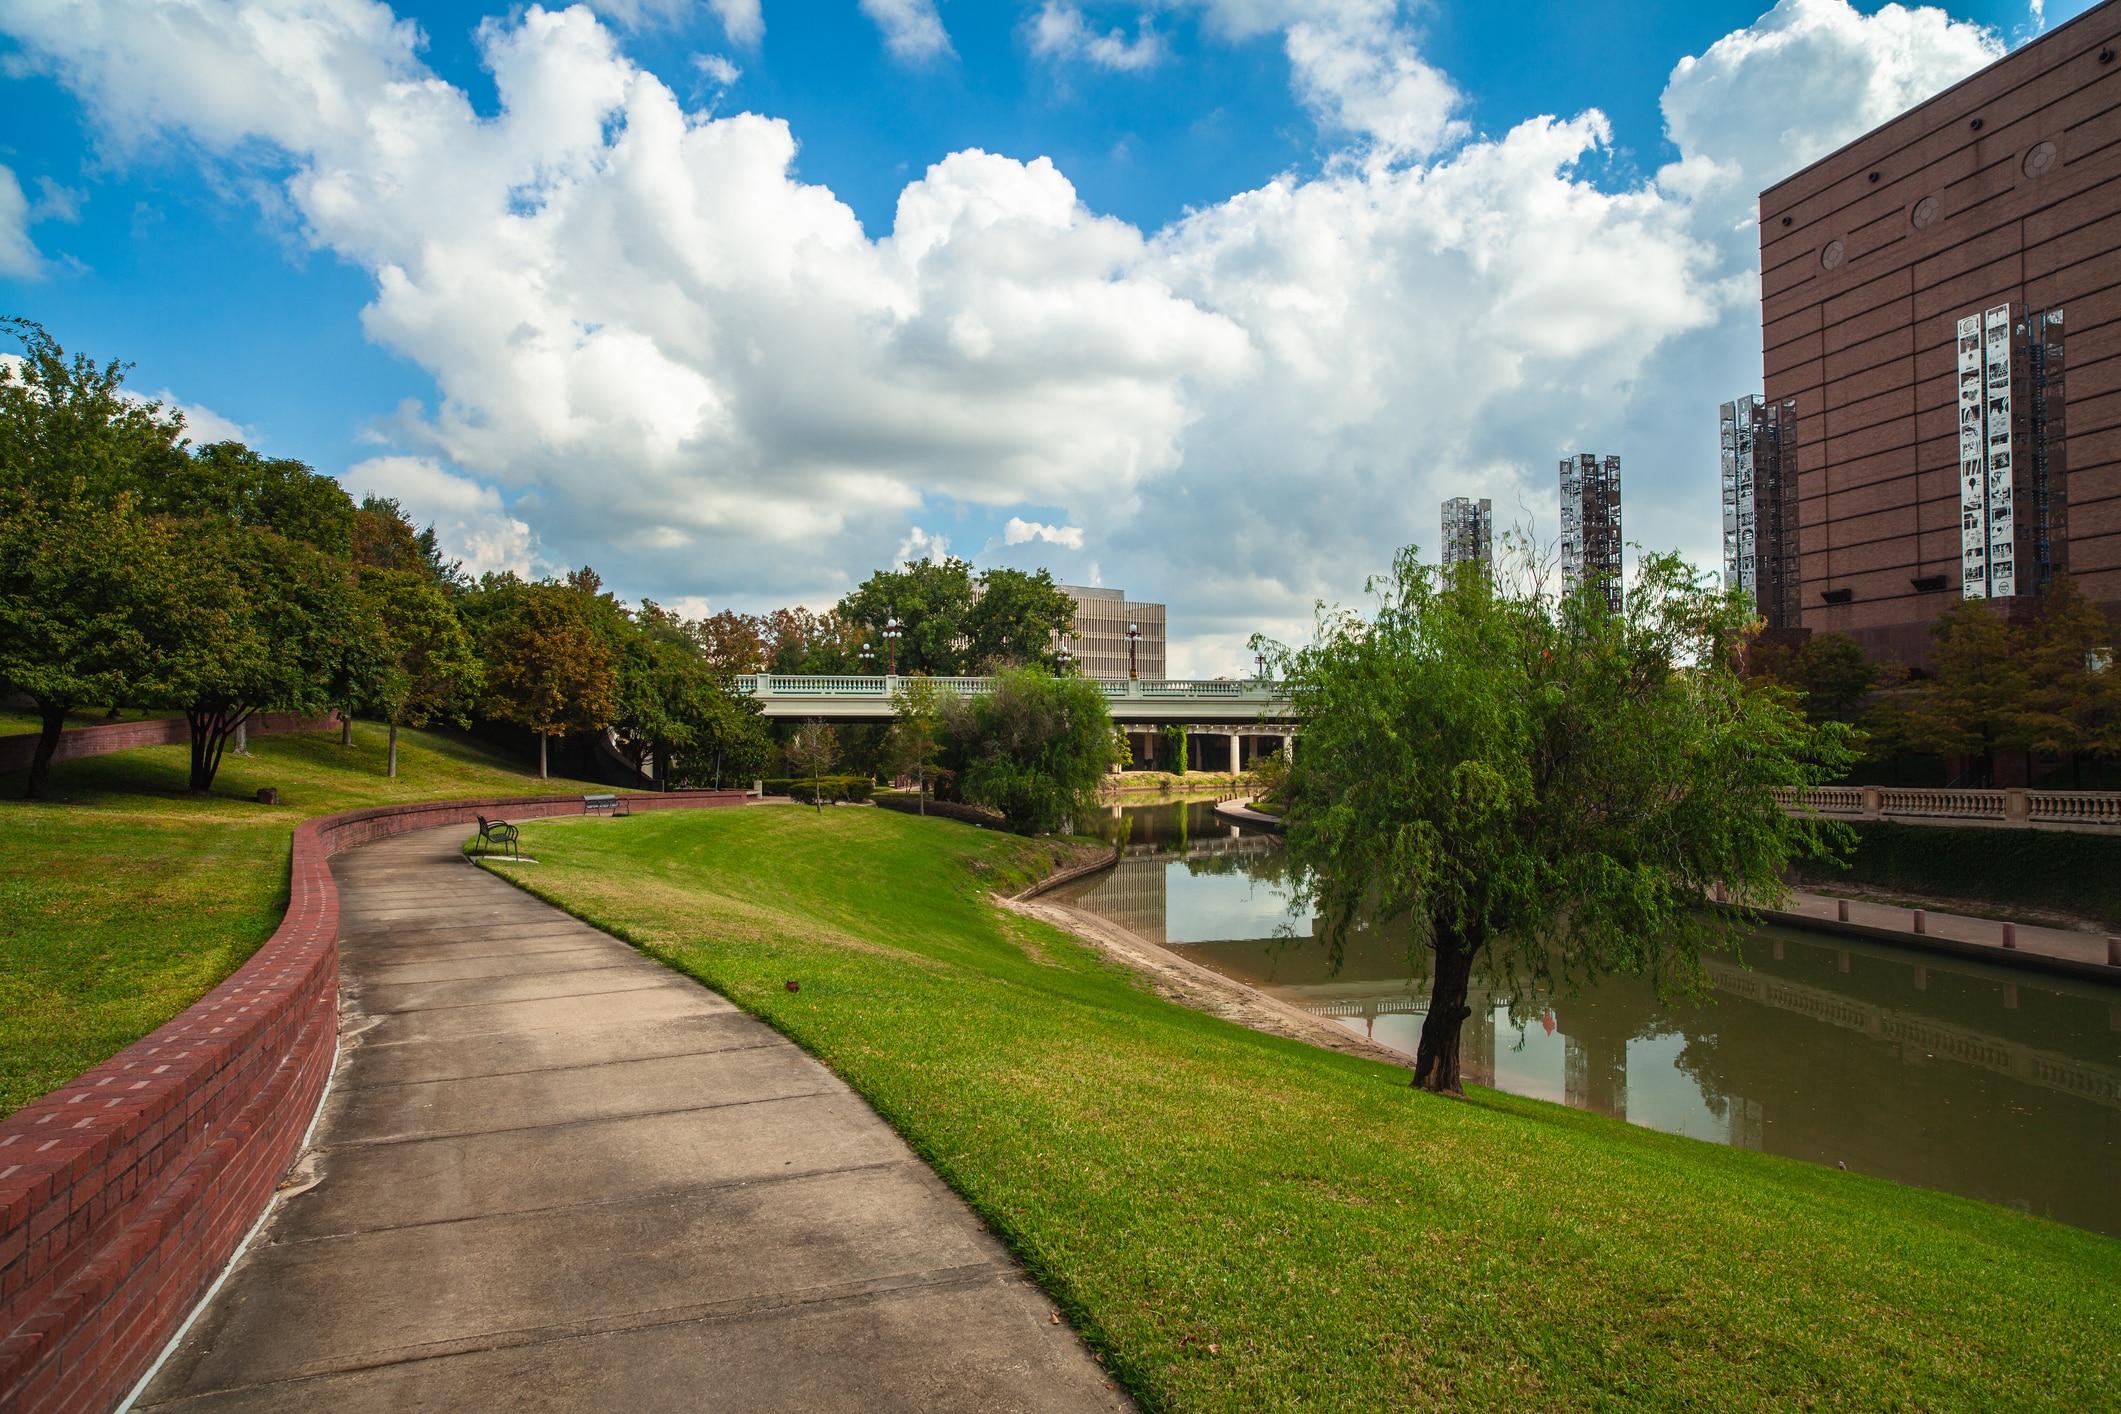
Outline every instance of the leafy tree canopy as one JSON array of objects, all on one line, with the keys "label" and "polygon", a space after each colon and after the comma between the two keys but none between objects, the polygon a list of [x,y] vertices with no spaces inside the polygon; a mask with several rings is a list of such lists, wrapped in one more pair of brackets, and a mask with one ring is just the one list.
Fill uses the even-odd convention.
[{"label": "leafy tree canopy", "polygon": [[950,764],[965,798],[999,810],[1013,827],[1025,831],[1052,831],[1089,818],[1109,770],[1118,760],[1118,743],[1103,692],[1095,681],[1079,676],[1056,677],[1033,668],[1003,670],[988,687],[968,700],[950,698],[942,705]]},{"label": "leafy tree canopy", "polygon": [[150,492],[186,465],[182,415],[122,392],[127,366],[115,360],[99,365],[82,353],[69,357],[41,326],[22,318],[0,319],[0,329],[20,340],[26,350],[19,364],[0,365],[0,490],[45,503],[82,498],[105,502],[129,491],[144,509],[155,510]]},{"label": "leafy tree canopy", "polygon": [[985,673],[1008,667],[1032,666],[1054,673],[1060,666],[1059,646],[1065,642],[1073,652],[1075,600],[1057,587],[1047,569],[1031,573],[999,567],[980,575],[978,598],[964,617],[965,661],[974,672]]},{"label": "leafy tree canopy", "polygon": [[1817,633],[1798,646],[1752,642],[1745,651],[1747,676],[1772,681],[1800,695],[1800,706],[1809,720],[1854,723],[1858,718],[1865,698],[1880,681],[1880,668],[1853,638],[1839,633]]},{"label": "leafy tree canopy", "polygon": [[1431,956],[1432,998],[1417,1052],[1416,1083],[1432,1090],[1459,1091],[1458,1040],[1474,967],[1515,995],[1567,991],[1614,971],[1649,975],[1662,990],[1699,990],[1699,950],[1731,936],[1705,906],[1719,883],[1754,904],[1780,898],[1785,863],[1832,847],[1842,828],[1786,816],[1772,792],[1832,780],[1848,763],[1848,727],[1810,724],[1780,694],[1748,691],[1728,662],[1752,615],[1741,594],[1716,591],[1675,555],[1647,555],[1623,613],[1611,613],[1595,588],[1556,604],[1523,561],[1493,577],[1426,566],[1403,550],[1371,616],[1323,615],[1312,647],[1278,653],[1304,730],[1289,782],[1289,846],[1336,956],[1352,927],[1406,920]]},{"label": "leafy tree canopy", "polygon": [[839,617],[865,630],[880,656],[890,655],[883,634],[894,616],[901,627],[895,654],[900,675],[954,676],[965,672],[967,627],[975,597],[970,563],[950,556],[941,560],[907,561],[901,569],[876,571],[838,605]]}]

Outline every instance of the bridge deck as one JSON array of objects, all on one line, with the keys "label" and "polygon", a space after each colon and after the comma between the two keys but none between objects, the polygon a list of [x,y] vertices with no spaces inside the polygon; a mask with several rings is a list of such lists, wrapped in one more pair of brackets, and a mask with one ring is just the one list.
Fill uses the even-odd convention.
[{"label": "bridge deck", "polygon": [[[1100,684],[1115,721],[1156,725],[1195,724],[1218,730],[1257,726],[1263,733],[1278,734],[1286,730],[1277,720],[1290,701],[1278,685],[1249,681],[1092,679]],[[759,702],[768,717],[838,720],[888,720],[898,687],[912,679],[893,676],[799,676],[761,674],[737,678],[737,690]],[[992,679],[977,677],[940,677],[927,680],[952,695],[968,697],[985,687]]]}]

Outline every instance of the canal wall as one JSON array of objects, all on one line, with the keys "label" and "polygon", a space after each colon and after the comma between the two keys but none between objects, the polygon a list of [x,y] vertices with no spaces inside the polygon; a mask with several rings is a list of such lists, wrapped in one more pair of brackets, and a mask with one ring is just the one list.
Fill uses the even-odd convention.
[{"label": "canal wall", "polygon": [[1993,829],[1953,829],[1885,821],[1845,822],[1858,839],[1845,869],[1813,860],[1800,865],[1799,881],[1819,884],[1856,883],[1948,898],[2051,909],[2121,928],[2121,836]]}]

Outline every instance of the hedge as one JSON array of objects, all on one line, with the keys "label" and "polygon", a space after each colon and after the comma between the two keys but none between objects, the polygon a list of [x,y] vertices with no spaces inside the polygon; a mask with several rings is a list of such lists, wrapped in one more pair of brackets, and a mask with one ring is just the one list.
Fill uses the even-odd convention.
[{"label": "hedge", "polygon": [[873,780],[864,777],[844,775],[828,775],[817,779],[815,794],[811,778],[770,778],[762,781],[763,794],[789,796],[804,803],[813,803],[819,794],[828,802],[842,800],[857,802],[868,800],[874,788]]},{"label": "hedge", "polygon": [[1851,882],[1945,897],[2048,908],[2099,920],[2111,926],[2121,922],[2121,836],[2020,829],[1906,825],[1888,821],[1851,824],[1860,839],[1845,871],[1813,862],[1803,867],[1803,878],[1814,883]]}]

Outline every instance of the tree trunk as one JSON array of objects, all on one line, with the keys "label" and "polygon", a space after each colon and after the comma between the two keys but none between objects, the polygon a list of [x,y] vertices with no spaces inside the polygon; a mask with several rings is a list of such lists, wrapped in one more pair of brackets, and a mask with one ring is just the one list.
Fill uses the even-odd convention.
[{"label": "tree trunk", "polygon": [[1418,1045],[1413,1084],[1430,1092],[1462,1095],[1460,1050],[1463,1022],[1472,1014],[1467,1002],[1472,965],[1478,945],[1439,925],[1436,929],[1435,968],[1431,1000]]},{"label": "tree trunk", "polygon": [[393,722],[389,725],[388,734],[388,755],[387,776],[394,779],[397,775],[397,757],[398,725]]},{"label": "tree trunk", "polygon": [[352,723],[350,715],[342,714],[341,722],[342,726],[342,731],[340,743],[341,747],[350,747],[352,743]]},{"label": "tree trunk", "polygon": [[191,734],[190,789],[194,794],[209,791],[217,773],[229,736],[246,724],[251,712],[249,708],[237,707],[224,709],[190,709],[185,713]]},{"label": "tree trunk", "polygon": [[918,815],[925,817],[925,803],[926,793],[924,764],[919,769],[917,777],[917,789]]},{"label": "tree trunk", "polygon": [[539,774],[541,779],[549,779],[548,760],[548,735],[542,731],[538,733],[539,743]]},{"label": "tree trunk", "polygon": [[39,741],[29,771],[25,794],[28,799],[44,799],[49,768],[64,729],[64,721],[71,704],[39,701],[38,705],[41,721]]}]

